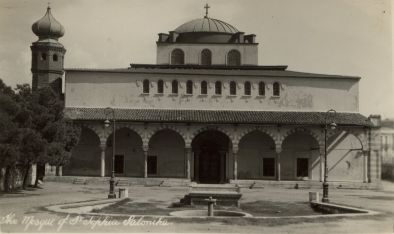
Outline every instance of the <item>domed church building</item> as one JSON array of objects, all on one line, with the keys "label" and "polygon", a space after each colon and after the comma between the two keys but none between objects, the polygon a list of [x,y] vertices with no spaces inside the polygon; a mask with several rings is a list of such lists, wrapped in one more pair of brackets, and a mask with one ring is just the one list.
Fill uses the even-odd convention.
[{"label": "domed church building", "polygon": [[349,184],[355,186],[375,187],[380,181],[380,159],[377,153],[374,139],[376,120],[374,116],[367,118],[359,113],[359,87],[360,77],[308,73],[288,70],[286,66],[266,66],[258,64],[258,40],[253,33],[246,33],[231,24],[209,17],[207,5],[206,12],[202,18],[191,20],[166,33],[159,33],[156,43],[157,49],[157,64],[131,64],[128,68],[114,69],[62,69],[65,50],[58,40],[64,33],[64,29],[52,16],[49,9],[44,17],[33,25],[33,31],[40,39],[32,45],[33,88],[55,84],[65,70],[65,86],[64,95],[66,115],[82,126],[82,133],[79,143],[73,150],[70,163],[63,167],[63,177],[85,177],[92,180],[107,180],[113,169],[117,180],[126,180],[130,184],[164,183],[186,185],[191,183],[216,184],[230,183],[245,187],[254,184],[292,184],[301,183],[320,185],[326,175],[329,183]]}]

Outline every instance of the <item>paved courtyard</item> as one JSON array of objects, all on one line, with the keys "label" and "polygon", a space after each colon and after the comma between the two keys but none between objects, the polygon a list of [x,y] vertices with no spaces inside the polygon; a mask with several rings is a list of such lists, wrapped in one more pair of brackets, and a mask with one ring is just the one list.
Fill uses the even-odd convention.
[{"label": "paved courtyard", "polygon": [[[192,219],[187,219],[175,222],[170,219],[166,225],[103,225],[90,226],[79,223],[65,225],[58,229],[60,220],[64,220],[68,215],[47,211],[45,206],[81,201],[102,199],[106,197],[108,189],[106,185],[78,185],[67,183],[46,182],[41,188],[12,194],[0,194],[0,227],[2,232],[125,232],[232,232],[301,233],[394,233],[394,183],[383,182],[384,189],[380,191],[340,189],[330,189],[330,200],[335,203],[358,207],[382,212],[382,215],[351,218],[339,218],[300,220],[284,219],[267,222],[261,221],[254,223],[228,220],[225,222],[217,220],[210,222]],[[289,210],[292,210],[291,204],[306,202],[308,198],[308,191],[319,191],[315,189],[290,189],[266,187],[262,189],[243,189],[242,203],[263,201],[289,203]],[[136,186],[129,188],[129,197],[134,201],[144,203],[161,202],[166,203],[177,202],[187,192],[188,188],[182,187],[150,187]],[[41,224],[42,228],[38,229]]]}]

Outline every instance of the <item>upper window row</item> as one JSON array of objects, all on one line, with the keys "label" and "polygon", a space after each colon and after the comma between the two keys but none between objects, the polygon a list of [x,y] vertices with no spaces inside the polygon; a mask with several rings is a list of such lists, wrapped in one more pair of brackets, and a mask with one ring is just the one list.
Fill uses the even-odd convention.
[{"label": "upper window row", "polygon": [[[266,86],[265,82],[258,82],[258,96],[265,96]],[[229,85],[229,95],[237,95],[237,85],[235,81],[231,81]],[[272,92],[273,96],[280,96],[280,86],[279,82],[273,82],[273,90]],[[215,95],[222,95],[222,81],[215,81]],[[179,83],[176,79],[171,82],[171,90],[173,94],[178,94]],[[205,95],[208,93],[208,85],[206,81],[202,81],[200,87],[200,94]],[[252,86],[250,82],[246,81],[244,84],[244,95],[251,95],[251,88]],[[164,90],[164,83],[162,79],[157,82],[157,94],[163,94]],[[148,94],[150,91],[150,81],[146,79],[143,82],[143,93]],[[190,79],[186,83],[186,94],[193,94],[193,83]]]},{"label": "upper window row", "polygon": [[[47,54],[45,53],[41,53],[41,60],[45,61],[46,59],[47,61]],[[52,58],[54,62],[55,61],[58,61],[58,55],[57,54],[53,54]]]},{"label": "upper window row", "polygon": [[[229,66],[240,66],[241,64],[241,55],[239,51],[237,50],[232,50],[227,53],[227,63],[225,63]],[[171,64],[174,65],[181,65],[185,64],[185,54],[183,50],[179,49],[174,49],[171,53]],[[201,51],[200,62],[201,65],[212,65],[212,53],[209,49],[205,49]]]}]

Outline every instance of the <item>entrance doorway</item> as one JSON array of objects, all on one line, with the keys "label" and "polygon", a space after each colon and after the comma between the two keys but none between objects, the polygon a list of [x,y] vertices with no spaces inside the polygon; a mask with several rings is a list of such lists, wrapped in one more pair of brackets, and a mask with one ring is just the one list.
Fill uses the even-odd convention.
[{"label": "entrance doorway", "polygon": [[219,131],[210,130],[201,133],[193,140],[192,145],[194,153],[194,181],[201,183],[207,183],[212,184],[223,183],[227,182],[227,178],[226,174],[227,170],[227,154],[229,147],[230,142],[227,136]]},{"label": "entrance doorway", "polygon": [[123,174],[124,172],[124,155],[115,155],[114,162],[114,168],[115,174]]}]

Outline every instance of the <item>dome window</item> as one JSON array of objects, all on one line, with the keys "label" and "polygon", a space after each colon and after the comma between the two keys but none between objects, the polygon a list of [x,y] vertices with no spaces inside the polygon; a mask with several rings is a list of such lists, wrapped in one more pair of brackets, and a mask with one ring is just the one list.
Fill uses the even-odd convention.
[{"label": "dome window", "polygon": [[273,85],[273,96],[280,96],[280,84],[277,82],[276,81]]},{"label": "dome window", "polygon": [[183,65],[184,63],[184,52],[180,49],[176,49],[171,52],[171,65]]},{"label": "dome window", "polygon": [[222,83],[220,81],[216,81],[215,84],[215,94],[217,95],[221,95],[222,93]]},{"label": "dome window", "polygon": [[241,56],[239,51],[235,50],[231,50],[227,55],[227,65],[230,66],[240,66],[241,64]]},{"label": "dome window", "polygon": [[45,61],[47,58],[47,54],[45,53],[41,53],[41,60]]},{"label": "dome window", "polygon": [[251,83],[248,81],[247,80],[244,84],[244,95],[249,95],[247,96],[251,95]]},{"label": "dome window", "polygon": [[178,81],[177,80],[173,80],[172,83],[172,93],[174,94],[178,94]]},{"label": "dome window", "polygon": [[145,94],[149,94],[149,87],[150,83],[149,80],[147,80],[147,79],[143,81],[143,93]]},{"label": "dome window", "polygon": [[159,80],[157,84],[157,93],[162,94],[164,89],[164,85],[163,80]]},{"label": "dome window", "polygon": [[204,49],[201,53],[201,65],[211,65],[212,63],[212,54],[210,50],[208,49]]},{"label": "dome window", "polygon": [[235,81],[231,81],[230,84],[230,95],[236,95],[236,82]]},{"label": "dome window", "polygon": [[201,84],[201,93],[202,95],[206,95],[207,93],[207,82],[206,81],[202,81]]},{"label": "dome window", "polygon": [[58,56],[59,55],[55,54],[53,56],[53,61],[58,61]]},{"label": "dome window", "polygon": [[265,94],[265,83],[263,82],[259,82],[259,96],[264,96]]},{"label": "dome window", "polygon": [[193,94],[193,82],[189,80],[188,80],[186,84],[186,93],[189,94]]}]

